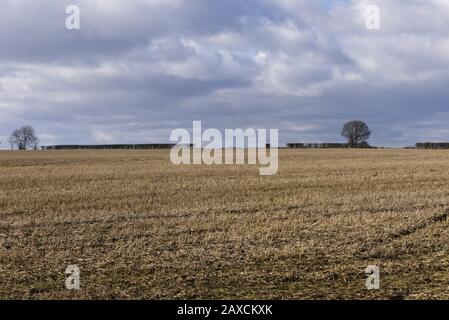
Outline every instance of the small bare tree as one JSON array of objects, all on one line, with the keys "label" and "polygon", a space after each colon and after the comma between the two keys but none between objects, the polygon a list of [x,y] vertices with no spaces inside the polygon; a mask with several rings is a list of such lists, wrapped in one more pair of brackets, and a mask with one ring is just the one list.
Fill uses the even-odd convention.
[{"label": "small bare tree", "polygon": [[7,140],[11,147],[11,150],[14,150],[14,143],[11,137],[11,135]]},{"label": "small bare tree", "polygon": [[350,121],[345,124],[342,130],[341,135],[346,138],[347,138],[349,147],[353,148],[362,147],[367,145],[367,140],[370,138],[371,132],[367,124],[361,121]]},{"label": "small bare tree", "polygon": [[32,126],[24,126],[23,128],[17,129],[13,132],[8,140],[11,145],[13,149],[15,145],[16,146],[18,150],[25,150],[29,148],[32,149],[36,149],[38,144],[38,139]]}]

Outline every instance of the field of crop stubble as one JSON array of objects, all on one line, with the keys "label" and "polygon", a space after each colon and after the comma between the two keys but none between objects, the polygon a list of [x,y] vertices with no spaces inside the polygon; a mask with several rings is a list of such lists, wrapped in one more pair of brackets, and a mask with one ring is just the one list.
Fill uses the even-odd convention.
[{"label": "field of crop stubble", "polygon": [[[449,152],[417,150],[281,150],[278,176],[259,176],[257,166],[175,166],[170,163],[168,151],[105,151],[0,152],[0,298],[50,299],[54,298],[195,299],[203,298],[296,299],[347,298],[449,298],[449,221],[445,217],[449,210]],[[73,263],[81,268],[81,290],[70,291],[65,288],[65,268]],[[377,264],[381,270],[381,290],[369,291],[365,288],[365,267]]]}]

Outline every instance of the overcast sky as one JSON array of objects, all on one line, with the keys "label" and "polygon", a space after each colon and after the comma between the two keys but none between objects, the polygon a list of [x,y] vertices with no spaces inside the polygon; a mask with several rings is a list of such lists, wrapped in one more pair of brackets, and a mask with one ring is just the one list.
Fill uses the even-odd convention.
[{"label": "overcast sky", "polygon": [[[371,145],[407,146],[419,141],[449,141],[449,0],[374,0],[370,1],[280,0],[0,0],[0,147],[7,148],[6,138],[16,126],[30,124],[36,128],[42,145],[81,143],[137,143],[168,142],[171,130],[177,128],[192,128],[192,120],[201,120],[204,127],[223,128],[279,128],[280,142],[344,142],[339,134],[344,121],[359,119],[368,123],[373,132]],[[66,5],[77,4],[81,11],[81,29],[70,31],[65,28]],[[367,30],[365,6],[375,4],[380,8],[380,30]]]}]

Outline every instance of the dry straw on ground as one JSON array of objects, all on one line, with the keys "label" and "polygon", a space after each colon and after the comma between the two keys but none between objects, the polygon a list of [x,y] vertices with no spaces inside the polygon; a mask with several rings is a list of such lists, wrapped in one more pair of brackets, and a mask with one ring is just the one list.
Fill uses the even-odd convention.
[{"label": "dry straw on ground", "polygon": [[[449,233],[447,220],[449,193],[449,152],[418,150],[281,150],[278,176],[260,177],[256,166],[175,166],[170,163],[168,151],[92,151],[0,152],[0,298],[50,299],[55,298],[193,299],[206,298],[292,299],[341,298],[448,298]],[[81,291],[70,291],[64,288],[65,269],[71,263],[81,268]],[[381,291],[366,291],[364,270],[369,264],[381,267]]]}]

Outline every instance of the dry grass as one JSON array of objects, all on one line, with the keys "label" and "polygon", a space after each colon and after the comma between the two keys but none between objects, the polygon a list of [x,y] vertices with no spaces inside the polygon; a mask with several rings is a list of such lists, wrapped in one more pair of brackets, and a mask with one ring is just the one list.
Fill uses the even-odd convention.
[{"label": "dry grass", "polygon": [[[175,166],[170,163],[167,151],[102,151],[0,152],[0,298],[40,299],[65,298],[127,298],[150,299],[247,298],[251,299],[378,298],[449,298],[449,230],[446,215],[449,211],[449,151],[391,150],[281,150],[279,175],[272,177],[261,177],[254,166]],[[76,263],[81,269],[81,291],[69,291],[64,288],[65,267]],[[382,291],[366,291],[364,269],[372,264],[380,265]]]}]

